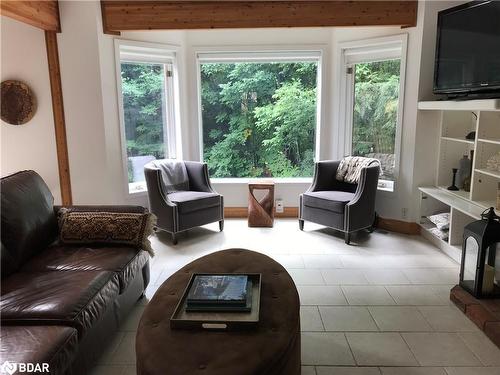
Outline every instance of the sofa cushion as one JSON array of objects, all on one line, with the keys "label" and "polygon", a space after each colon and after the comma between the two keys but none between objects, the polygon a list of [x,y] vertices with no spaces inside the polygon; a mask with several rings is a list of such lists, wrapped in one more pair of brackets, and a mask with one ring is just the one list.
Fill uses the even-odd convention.
[{"label": "sofa cushion", "polygon": [[212,207],[220,206],[221,202],[220,195],[215,193],[211,193],[194,191],[181,191],[177,192],[168,194],[168,199],[178,206],[179,213],[187,213],[196,211]]},{"label": "sofa cushion", "polygon": [[342,214],[344,213],[345,205],[353,199],[355,194],[347,192],[339,191],[317,191],[315,192],[308,192],[303,194],[303,204],[309,207],[323,209]]},{"label": "sofa cushion", "polygon": [[[0,332],[0,363],[7,361],[13,364],[22,363],[30,363],[41,366],[47,364],[51,375],[64,375],[69,367],[77,352],[78,339],[77,332],[74,328],[54,325],[55,326],[3,326]],[[16,373],[32,373],[19,368]],[[5,374],[9,373],[0,370],[0,373]]]},{"label": "sofa cushion", "polygon": [[0,190],[1,198],[1,231],[2,253],[2,278],[14,272],[33,255],[44,249],[57,238],[57,222],[53,206],[53,197],[48,187],[39,175],[33,171],[23,171],[18,173],[2,178]]},{"label": "sofa cushion", "polygon": [[58,245],[56,246],[51,246],[39,255],[31,259],[21,270],[26,272],[43,271],[112,271],[118,274],[120,285],[120,294],[126,289],[131,281],[142,269],[149,259],[148,252],[131,247],[104,246],[100,247],[72,246]]},{"label": "sofa cushion", "polygon": [[18,272],[2,280],[0,302],[0,313],[2,317],[2,325],[36,324],[43,325],[69,325],[74,327],[78,330],[80,337],[84,335],[86,330],[93,326],[111,305],[119,293],[118,275],[109,271],[47,271],[30,273],[24,272]]}]

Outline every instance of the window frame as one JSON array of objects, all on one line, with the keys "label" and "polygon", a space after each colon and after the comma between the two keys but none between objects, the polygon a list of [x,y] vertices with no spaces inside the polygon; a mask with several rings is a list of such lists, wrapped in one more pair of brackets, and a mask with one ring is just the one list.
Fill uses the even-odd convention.
[{"label": "window frame", "polygon": [[[324,107],[322,99],[323,83],[325,79],[324,58],[328,46],[324,44],[312,44],[308,45],[279,46],[273,45],[260,46],[224,47],[207,46],[195,48],[194,57],[196,64],[196,83],[197,103],[199,160],[204,162],[203,125],[201,87],[201,63],[235,63],[254,62],[258,63],[273,62],[297,62],[304,61],[317,62],[316,122],[314,143],[315,147],[313,159],[316,163],[320,158],[320,137]],[[214,183],[231,184],[248,183],[254,181],[272,180],[281,183],[311,183],[313,176],[309,177],[272,177],[268,178],[250,177],[214,177],[210,179]]]},{"label": "window frame", "polygon": [[164,101],[165,110],[163,116],[164,152],[166,158],[175,158],[178,153],[178,144],[177,135],[181,133],[178,130],[179,106],[178,74],[177,57],[179,46],[163,44],[131,41],[119,39],[114,39],[115,51],[115,61],[116,79],[120,134],[123,183],[125,192],[125,196],[132,197],[143,196],[147,195],[147,188],[144,182],[144,189],[136,191],[130,191],[130,184],[128,180],[128,160],[122,87],[121,66],[123,62],[151,64],[163,64],[167,70],[165,70],[165,82]]},{"label": "window frame", "polygon": [[[395,146],[394,151],[395,157],[393,191],[378,187],[378,192],[384,194],[392,195],[397,194],[400,185],[399,181],[401,160],[402,128],[403,127],[406,67],[408,34],[398,34],[389,36],[339,43],[338,54],[340,57],[339,69],[336,70],[340,80],[339,96],[340,100],[339,123],[339,138],[344,140],[338,142],[343,151],[343,155],[350,155],[352,151],[353,111],[354,87],[354,74],[347,74],[347,69],[358,63],[381,61],[400,58],[400,74],[398,108],[395,139]],[[344,126],[342,130],[342,123]]]}]

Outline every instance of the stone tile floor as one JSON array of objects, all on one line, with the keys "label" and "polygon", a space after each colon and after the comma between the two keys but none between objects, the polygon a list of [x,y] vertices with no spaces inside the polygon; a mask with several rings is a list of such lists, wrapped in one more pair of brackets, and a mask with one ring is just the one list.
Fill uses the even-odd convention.
[{"label": "stone tile floor", "polygon": [[245,220],[227,219],[225,231],[220,234],[216,223],[181,234],[178,246],[172,246],[168,235],[163,232],[151,239],[157,255],[151,261],[151,281],[144,299],[139,302],[103,354],[92,375],[135,375],[135,331],[145,306],[158,288],[171,274],[192,260],[218,250],[235,247],[247,248],[267,254],[285,266],[296,283],[301,300],[302,354],[302,375],[500,375],[500,350],[449,301],[449,289],[458,282],[459,268],[457,264],[421,237],[377,231],[370,235],[362,233],[354,237],[350,246],[344,244],[343,237],[332,231],[306,222],[304,233],[299,230],[297,220],[287,219],[276,220],[274,228],[248,228]]}]

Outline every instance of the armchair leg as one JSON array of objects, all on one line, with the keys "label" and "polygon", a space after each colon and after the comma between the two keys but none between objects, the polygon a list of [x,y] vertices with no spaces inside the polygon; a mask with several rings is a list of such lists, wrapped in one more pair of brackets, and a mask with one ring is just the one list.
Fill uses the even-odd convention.
[{"label": "armchair leg", "polygon": [[220,220],[219,222],[219,226],[220,232],[222,232],[224,228],[224,220]]},{"label": "armchair leg", "polygon": [[345,242],[346,244],[350,244],[350,236],[351,236],[350,232],[345,232]]},{"label": "armchair leg", "polygon": [[178,241],[177,238],[176,233],[172,233],[171,235],[172,237],[172,241],[173,245],[177,245]]},{"label": "armchair leg", "polygon": [[378,224],[378,215],[375,211],[374,220],[371,226],[367,229],[369,233],[372,233],[376,228]]},{"label": "armchair leg", "polygon": [[302,232],[304,229],[304,220],[300,219],[299,220],[299,228]]}]

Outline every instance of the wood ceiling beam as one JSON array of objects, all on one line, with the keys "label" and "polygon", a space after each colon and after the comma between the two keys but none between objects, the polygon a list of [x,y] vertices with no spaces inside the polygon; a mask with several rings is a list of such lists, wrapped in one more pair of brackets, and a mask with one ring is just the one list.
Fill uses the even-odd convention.
[{"label": "wood ceiling beam", "polygon": [[59,9],[57,0],[33,1],[26,1],[18,0],[14,1],[10,0],[0,0],[0,14],[31,25],[47,31],[61,32]]},{"label": "wood ceiling beam", "polygon": [[54,123],[59,176],[62,202],[63,205],[72,205],[72,195],[68,151],[66,129],[61,79],[57,38],[57,34],[52,31],[45,31],[45,36],[51,91],[52,104]]},{"label": "wood ceiling beam", "polygon": [[416,25],[418,1],[411,0],[403,1],[326,1],[302,0],[276,1],[268,0],[240,1],[236,0],[216,1],[189,1],[185,0],[169,1],[143,1],[101,0],[104,31],[110,33],[116,33],[122,31],[146,30],[188,29],[251,28],[282,27],[358,26],[400,26],[411,27]]}]

